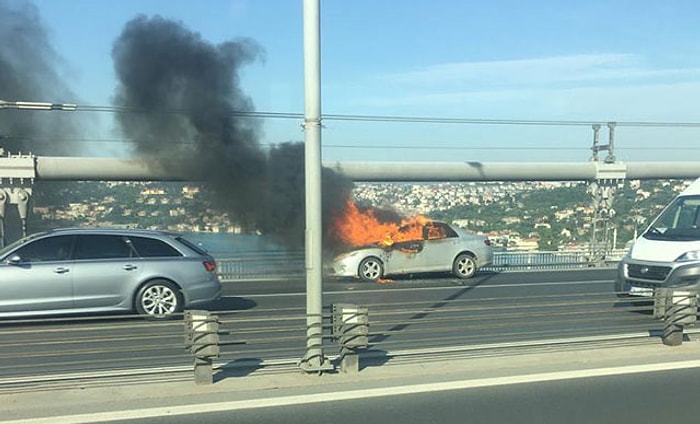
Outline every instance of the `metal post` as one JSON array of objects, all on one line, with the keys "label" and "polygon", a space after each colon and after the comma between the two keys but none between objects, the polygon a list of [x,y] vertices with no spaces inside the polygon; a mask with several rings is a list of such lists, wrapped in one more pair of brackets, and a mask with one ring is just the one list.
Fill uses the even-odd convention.
[{"label": "metal post", "polygon": [[27,237],[27,227],[28,205],[30,197],[30,193],[26,190],[22,189],[18,189],[14,192],[21,223],[22,237]]},{"label": "metal post", "polygon": [[8,200],[9,195],[6,193],[4,189],[0,187],[0,248],[5,247],[5,213],[6,207]]},{"label": "metal post", "polygon": [[591,238],[589,249],[589,262],[591,266],[603,266],[605,263],[605,259],[611,247],[614,247],[609,239],[609,230],[612,224],[611,220],[615,217],[616,213],[613,207],[614,197],[618,187],[621,187],[627,175],[627,168],[625,164],[619,163],[605,163],[595,162],[596,172],[596,176],[595,180],[589,181],[588,192],[592,197],[593,215],[592,219]]},{"label": "metal post", "polygon": [[663,345],[674,346],[681,345],[683,340],[683,332],[684,326],[694,324],[697,319],[697,295],[694,291],[682,290],[668,290],[666,297],[665,326],[663,332],[662,339]]},{"label": "metal post", "polygon": [[[5,214],[8,205],[16,205],[21,219],[22,232],[22,236],[27,236],[27,219],[29,202],[33,191],[32,187],[36,178],[35,159],[34,155],[12,155],[8,154],[5,156],[0,156],[0,246],[5,245]],[[4,149],[0,149],[4,153]]]},{"label": "metal post", "polygon": [[616,124],[615,122],[609,122],[607,125],[609,129],[609,133],[608,154],[603,162],[607,163],[614,163],[616,160],[614,153],[614,132]]},{"label": "metal post", "polygon": [[194,310],[184,312],[185,334],[185,345],[194,356],[194,378],[196,384],[213,384],[213,358],[218,357],[220,353],[219,342],[219,323],[218,318],[207,311],[201,310]]},{"label": "metal post", "polygon": [[339,343],[341,347],[340,352],[340,370],[344,373],[355,373],[359,372],[359,350],[367,347],[369,330],[368,311],[367,307],[363,307],[352,304],[333,304],[331,313],[333,339]]},{"label": "metal post", "polygon": [[591,162],[592,161],[598,162],[599,138],[599,131],[601,127],[600,124],[593,124],[592,127],[594,133],[593,136],[593,144],[592,148],[593,154],[591,158]]},{"label": "metal post", "polygon": [[664,320],[666,317],[667,305],[667,301],[671,292],[670,289],[664,288],[655,288],[654,291],[653,316],[656,319]]},{"label": "metal post", "polygon": [[303,126],[305,131],[305,205],[306,227],[305,233],[307,318],[307,349],[299,364],[301,369],[307,372],[320,372],[332,368],[323,353],[322,296],[322,218],[321,177],[322,173],[321,154],[321,95],[320,72],[320,0],[303,0],[304,25],[305,113],[305,117]]}]

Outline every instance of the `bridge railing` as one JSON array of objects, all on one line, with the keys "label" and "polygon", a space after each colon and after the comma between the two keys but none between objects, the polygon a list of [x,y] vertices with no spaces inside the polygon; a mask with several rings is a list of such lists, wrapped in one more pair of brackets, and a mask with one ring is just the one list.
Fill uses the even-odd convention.
[{"label": "bridge railing", "polygon": [[[386,296],[360,305],[345,303],[323,306],[321,327],[323,350],[337,369],[352,368],[343,364],[349,350],[367,368],[403,361],[443,361],[452,355],[465,358],[550,350],[555,347],[596,349],[633,343],[647,344],[676,339],[678,344],[696,334],[698,330],[683,328],[695,324],[697,307],[672,293],[662,305],[647,298],[619,298],[604,287],[595,291],[473,296],[475,287],[464,286],[445,297],[425,299]],[[204,311],[188,311],[169,320],[153,320],[130,314],[64,317],[6,321],[0,332],[0,393],[24,390],[46,390],[50,386],[81,387],[87,384],[105,384],[112,379],[142,381],[191,379],[193,358],[196,383],[208,383],[225,378],[239,378],[261,371],[280,372],[299,371],[299,362],[308,347],[307,315],[302,301],[291,301],[283,307],[260,307],[255,300],[234,296],[228,296]]]},{"label": "bridge railing", "polygon": [[[235,257],[223,257],[217,258],[220,280],[225,281],[242,281],[273,280],[303,278],[305,273],[304,251],[292,251],[278,250],[274,251],[243,252]],[[495,252],[493,264],[483,270],[500,272],[534,270],[569,270],[585,268],[594,266],[615,267],[626,251],[620,248],[607,253],[603,261],[594,261],[590,253],[586,251],[513,251]]]},{"label": "bridge railing", "polygon": [[305,260],[303,251],[289,251],[280,250],[276,251],[243,252],[235,257],[228,257],[216,258],[219,277],[222,281],[277,280],[291,278],[302,278],[305,274]]}]

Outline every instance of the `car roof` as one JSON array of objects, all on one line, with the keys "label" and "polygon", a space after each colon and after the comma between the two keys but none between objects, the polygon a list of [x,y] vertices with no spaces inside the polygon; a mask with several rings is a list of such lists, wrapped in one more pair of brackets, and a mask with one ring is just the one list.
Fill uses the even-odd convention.
[{"label": "car roof", "polygon": [[161,236],[177,236],[178,234],[167,231],[157,230],[125,228],[109,227],[76,227],[74,228],[62,228],[52,229],[39,234],[41,235],[62,234],[118,234],[122,235]]}]

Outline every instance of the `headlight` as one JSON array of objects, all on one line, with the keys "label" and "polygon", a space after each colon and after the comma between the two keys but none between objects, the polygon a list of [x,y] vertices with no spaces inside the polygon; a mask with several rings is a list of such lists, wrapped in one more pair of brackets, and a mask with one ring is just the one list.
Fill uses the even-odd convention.
[{"label": "headlight", "polygon": [[695,261],[699,261],[700,259],[700,251],[689,251],[678,257],[675,261],[678,262]]}]

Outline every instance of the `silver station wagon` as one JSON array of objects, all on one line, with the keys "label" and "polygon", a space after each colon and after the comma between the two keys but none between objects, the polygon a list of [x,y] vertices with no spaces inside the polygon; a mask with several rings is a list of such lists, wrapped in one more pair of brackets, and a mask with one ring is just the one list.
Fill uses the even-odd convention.
[{"label": "silver station wagon", "polygon": [[112,311],[133,311],[146,316],[165,318],[191,307],[203,307],[220,297],[221,285],[217,276],[215,260],[200,247],[177,234],[159,231],[91,228],[53,230],[31,235],[0,249],[0,317],[17,317],[77,313],[96,313]]}]

